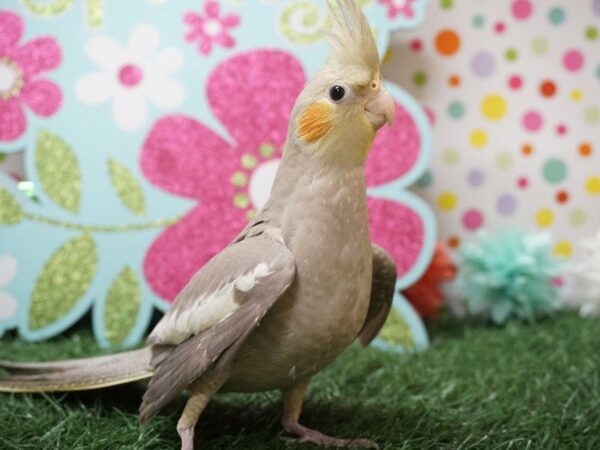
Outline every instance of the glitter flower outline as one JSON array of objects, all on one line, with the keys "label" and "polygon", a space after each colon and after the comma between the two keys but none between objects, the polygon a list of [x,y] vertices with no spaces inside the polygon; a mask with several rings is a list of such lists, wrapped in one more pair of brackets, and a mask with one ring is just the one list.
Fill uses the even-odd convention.
[{"label": "glitter flower outline", "polygon": [[62,94],[58,85],[54,82],[40,77],[43,73],[57,68],[62,62],[61,50],[56,40],[50,36],[41,36],[21,45],[18,44],[24,33],[24,23],[21,17],[11,11],[0,11],[0,142],[13,142],[23,136],[27,127],[27,119],[22,105],[28,106],[37,115],[43,117],[49,117],[56,113],[62,102]]},{"label": "glitter flower outline", "polygon": [[[259,50],[242,53],[225,61],[215,68],[207,82],[208,103],[216,118],[228,131],[232,142],[227,141],[190,116],[168,115],[158,120],[147,136],[141,150],[140,163],[143,174],[155,186],[173,194],[198,200],[198,204],[182,220],[163,231],[150,246],[144,259],[144,274],[155,294],[170,302],[194,273],[225,246],[243,227],[265,199],[264,192],[253,188],[254,184],[269,184],[263,177],[273,177],[273,166],[286,139],[289,117],[294,103],[306,80],[301,63],[289,53],[275,50]],[[370,224],[374,241],[391,252],[398,264],[398,275],[402,276],[414,266],[423,248],[425,237],[423,220],[414,209],[399,202],[369,196]],[[376,188],[396,180],[411,171],[418,158],[420,142],[419,132],[411,116],[401,105],[397,104],[397,119],[393,127],[382,129],[378,135],[366,166],[367,185]],[[223,92],[236,92],[235,96],[222,95]]]},{"label": "glitter flower outline", "polygon": [[85,47],[86,54],[99,70],[83,75],[77,82],[75,87],[77,97],[82,103],[90,105],[100,105],[112,99],[112,117],[118,127],[126,131],[137,131],[145,125],[148,114],[148,103],[159,109],[170,110],[181,104],[186,96],[183,84],[172,76],[183,66],[183,56],[181,51],[175,47],[171,47],[159,50],[160,35],[157,29],[150,25],[141,24],[135,27],[130,33],[127,44],[123,45],[108,36],[95,36],[89,39]]},{"label": "glitter flower outline", "polygon": [[217,44],[229,49],[234,47],[236,43],[229,30],[238,26],[241,20],[239,15],[233,14],[221,15],[220,8],[218,2],[214,0],[207,0],[204,4],[204,10],[202,15],[192,11],[186,13],[182,20],[191,27],[191,30],[185,34],[185,40],[190,43],[198,40],[198,52],[205,56],[209,55],[213,49],[214,45]]}]

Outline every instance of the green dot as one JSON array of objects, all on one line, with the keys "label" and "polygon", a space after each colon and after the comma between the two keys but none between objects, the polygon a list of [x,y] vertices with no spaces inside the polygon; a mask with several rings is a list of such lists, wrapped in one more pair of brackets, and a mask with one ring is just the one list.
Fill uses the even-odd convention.
[{"label": "green dot", "polygon": [[548,43],[545,38],[539,37],[534,39],[533,39],[531,43],[531,49],[534,54],[538,56],[544,55],[547,52],[548,48]]},{"label": "green dot", "polygon": [[546,180],[550,183],[556,184],[563,181],[567,173],[567,169],[565,165],[561,160],[554,158],[548,160],[544,163],[543,170],[543,175]]},{"label": "green dot", "polygon": [[413,83],[417,86],[421,87],[425,85],[427,81],[427,76],[425,72],[419,71],[420,72],[416,72],[413,76]]},{"label": "green dot", "polygon": [[485,21],[484,17],[480,15],[475,15],[472,19],[472,23],[474,27],[479,28],[480,28],[484,25]]},{"label": "green dot", "polygon": [[5,153],[0,152],[0,162],[2,162],[7,158],[7,154]]},{"label": "green dot", "polygon": [[442,155],[442,159],[445,164],[449,166],[453,166],[457,164],[459,162],[460,156],[458,151],[454,149],[448,149],[444,151]]},{"label": "green dot", "polygon": [[566,14],[563,8],[559,7],[555,7],[550,10],[548,14],[548,18],[551,23],[555,25],[559,25],[563,23],[564,22],[566,18]]},{"label": "green dot", "polygon": [[453,118],[457,119],[461,118],[464,114],[465,110],[463,104],[457,101],[453,101],[455,102],[450,103],[448,107],[448,114]]},{"label": "green dot", "polygon": [[586,215],[584,211],[580,209],[573,209],[569,214],[569,222],[574,225],[582,225],[586,220]]},{"label": "green dot", "polygon": [[600,121],[600,111],[597,107],[591,106],[584,110],[584,117],[585,121],[589,124],[595,124]]},{"label": "green dot", "polygon": [[505,170],[511,167],[513,163],[513,159],[512,154],[507,151],[503,151],[505,152],[500,152],[496,157],[496,166],[500,169]]},{"label": "green dot", "polygon": [[514,61],[518,58],[518,54],[517,50],[513,48],[510,48],[505,51],[504,56],[507,61]]},{"label": "green dot", "polygon": [[433,181],[433,177],[432,173],[428,170],[415,182],[418,187],[425,188],[429,187],[432,183]]},{"label": "green dot", "polygon": [[596,76],[600,81],[600,63],[596,68]]},{"label": "green dot", "polygon": [[439,3],[441,8],[446,10],[451,9],[454,5],[454,4],[453,0],[440,0],[440,2]]},{"label": "green dot", "polygon": [[597,28],[593,26],[590,26],[586,28],[585,32],[585,36],[588,40],[592,41],[597,39],[598,37],[598,30]]},{"label": "green dot", "polygon": [[241,161],[242,166],[247,169],[251,169],[255,167],[257,163],[256,157],[250,154],[246,154],[242,156]]},{"label": "green dot", "polygon": [[241,187],[246,185],[247,181],[247,175],[244,173],[240,171],[236,171],[232,176],[231,178],[231,182],[234,186]]},{"label": "green dot", "polygon": [[249,200],[248,196],[244,193],[239,193],[234,196],[234,204],[237,208],[242,209],[246,209],[249,205]]},{"label": "green dot", "polygon": [[275,147],[273,145],[269,144],[263,144],[259,149],[259,153],[265,158],[269,158],[273,155],[275,151]]}]

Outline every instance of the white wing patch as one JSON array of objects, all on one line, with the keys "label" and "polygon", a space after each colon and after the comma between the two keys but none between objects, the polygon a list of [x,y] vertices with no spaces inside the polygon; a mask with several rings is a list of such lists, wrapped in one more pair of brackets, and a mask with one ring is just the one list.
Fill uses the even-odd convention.
[{"label": "white wing patch", "polygon": [[179,344],[192,335],[196,335],[224,320],[236,310],[240,305],[235,302],[235,291],[248,292],[263,278],[271,274],[269,267],[266,263],[260,263],[255,268],[207,295],[199,298],[185,310],[172,313],[167,313],[152,332],[151,337],[162,343]]}]

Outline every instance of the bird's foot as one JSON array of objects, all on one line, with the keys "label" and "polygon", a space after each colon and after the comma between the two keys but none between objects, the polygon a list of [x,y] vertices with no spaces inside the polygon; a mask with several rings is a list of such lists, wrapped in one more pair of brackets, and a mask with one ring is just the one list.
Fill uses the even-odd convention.
[{"label": "bird's foot", "polygon": [[342,447],[350,448],[355,447],[379,449],[379,446],[373,441],[366,439],[341,439],[328,436],[318,431],[306,427],[296,422],[290,422],[284,421],[283,424],[285,430],[289,433],[298,436],[298,439],[286,438],[286,440],[293,442],[308,442],[323,446]]},{"label": "bird's foot", "polygon": [[194,427],[185,427],[177,425],[177,431],[180,437],[181,441],[181,450],[194,450]]}]

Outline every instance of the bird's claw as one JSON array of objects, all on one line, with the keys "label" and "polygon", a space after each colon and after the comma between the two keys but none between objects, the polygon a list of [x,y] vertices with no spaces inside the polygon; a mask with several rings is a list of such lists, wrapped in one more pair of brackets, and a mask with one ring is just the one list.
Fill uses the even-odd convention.
[{"label": "bird's claw", "polygon": [[342,439],[329,436],[318,431],[303,426],[298,423],[294,424],[289,424],[285,427],[288,432],[299,437],[296,438],[285,437],[283,438],[287,443],[309,442],[314,444],[328,447],[349,448],[366,448],[379,449],[378,444],[373,441],[366,439]]}]

